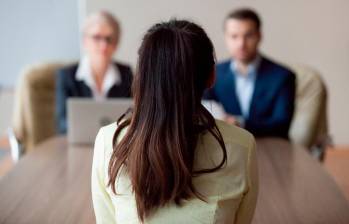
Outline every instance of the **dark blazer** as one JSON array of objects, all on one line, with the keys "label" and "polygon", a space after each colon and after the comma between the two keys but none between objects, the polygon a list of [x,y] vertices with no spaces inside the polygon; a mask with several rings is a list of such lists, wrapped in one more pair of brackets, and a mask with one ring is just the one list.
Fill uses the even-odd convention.
[{"label": "dark blazer", "polygon": [[[254,91],[252,97],[249,115],[245,120],[244,128],[249,131],[257,137],[264,136],[270,136],[288,138],[288,133],[294,110],[295,90],[295,76],[291,71],[284,67],[275,63],[264,57],[262,57],[257,73]],[[213,87],[205,92],[204,99],[212,99],[222,104],[226,112],[233,115],[242,115],[238,99],[236,93],[235,84],[235,80],[233,72],[230,68],[231,60],[220,63],[216,66],[216,80]]]},{"label": "dark blazer", "polygon": [[[78,63],[70,66],[57,70],[56,75],[56,120],[57,124],[56,125],[58,133],[62,134],[66,133],[67,129],[66,108],[67,99],[70,97],[85,97],[89,98],[92,97],[92,90],[82,81],[78,81],[76,78],[76,74],[78,67]],[[108,98],[125,97],[131,97],[131,86],[133,78],[131,70],[129,66],[118,63],[113,63],[117,67],[120,72],[121,78],[121,83],[117,85],[112,86],[107,95]]]}]

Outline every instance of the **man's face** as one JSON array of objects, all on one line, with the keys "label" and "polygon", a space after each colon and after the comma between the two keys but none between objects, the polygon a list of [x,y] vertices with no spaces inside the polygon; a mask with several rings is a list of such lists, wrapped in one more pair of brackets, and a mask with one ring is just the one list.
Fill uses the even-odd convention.
[{"label": "man's face", "polygon": [[245,19],[247,20],[228,19],[225,24],[225,41],[229,52],[232,58],[236,60],[240,61],[244,63],[248,63],[254,59],[258,51],[258,46],[260,42],[261,38],[260,32],[257,28],[255,23],[251,20]]},{"label": "man's face", "polygon": [[84,35],[84,48],[89,57],[93,60],[101,62],[110,62],[114,53],[116,49],[117,41],[113,32],[112,28],[109,24],[105,23],[96,23],[89,26]]}]

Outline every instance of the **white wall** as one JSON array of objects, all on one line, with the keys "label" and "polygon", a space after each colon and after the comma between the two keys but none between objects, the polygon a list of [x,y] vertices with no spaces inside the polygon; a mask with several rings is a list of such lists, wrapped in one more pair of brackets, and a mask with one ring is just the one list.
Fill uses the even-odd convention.
[{"label": "white wall", "polygon": [[13,105],[14,99],[14,93],[13,89],[5,88],[7,89],[0,89],[0,103],[1,107],[0,116],[0,137],[6,134],[7,131],[10,125],[11,119],[12,110],[14,103]]},{"label": "white wall", "polygon": [[44,61],[60,60],[61,61],[75,59],[79,57],[79,43],[78,20],[78,5],[77,1],[67,0],[33,0],[29,1],[21,0],[17,1],[9,0],[1,0],[0,3],[0,63],[0,86],[14,86],[20,71],[25,65]]},{"label": "white wall", "polygon": [[137,52],[142,35],[151,25],[162,20],[167,20],[172,17],[183,18],[188,18],[200,24],[205,28],[215,45],[218,60],[228,57],[223,41],[222,24],[223,19],[230,10],[240,6],[249,6],[255,8],[261,15],[263,23],[264,40],[262,44],[262,51],[273,58],[285,63],[300,63],[312,66],[322,73],[329,90],[329,102],[330,130],[336,144],[349,144],[349,135],[347,130],[349,125],[349,92],[347,86],[349,82],[349,1],[345,0],[311,0],[307,1],[301,0],[281,0],[277,1],[271,0],[258,1],[254,0],[221,0],[217,1],[203,0],[150,0],[146,1],[128,0],[83,0],[86,4],[86,14],[101,9],[107,9],[114,13],[120,20],[123,32],[120,49],[117,53],[116,57],[124,61],[129,62],[134,66],[136,62]]},{"label": "white wall", "polygon": [[21,0],[17,1],[9,0],[1,0],[0,3],[0,105],[0,135],[4,134],[11,122],[11,117],[13,106],[14,87],[20,72],[26,65],[46,61],[68,61],[77,59],[79,55],[78,2],[70,0],[33,0],[29,1]]}]

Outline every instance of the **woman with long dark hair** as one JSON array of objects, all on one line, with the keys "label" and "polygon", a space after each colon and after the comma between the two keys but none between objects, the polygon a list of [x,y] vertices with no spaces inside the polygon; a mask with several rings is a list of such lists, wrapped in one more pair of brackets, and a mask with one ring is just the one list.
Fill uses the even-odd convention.
[{"label": "woman with long dark hair", "polygon": [[257,179],[255,151],[255,141],[251,134],[239,128],[214,119],[210,113],[201,105],[201,98],[205,89],[213,85],[215,73],[215,62],[213,45],[203,29],[197,25],[188,21],[172,20],[168,22],[157,24],[150,28],[144,37],[140,48],[136,75],[133,82],[132,91],[134,99],[134,106],[131,112],[114,123],[101,129],[96,138],[92,172],[92,197],[97,223],[249,223],[252,218],[256,203],[257,193]]}]

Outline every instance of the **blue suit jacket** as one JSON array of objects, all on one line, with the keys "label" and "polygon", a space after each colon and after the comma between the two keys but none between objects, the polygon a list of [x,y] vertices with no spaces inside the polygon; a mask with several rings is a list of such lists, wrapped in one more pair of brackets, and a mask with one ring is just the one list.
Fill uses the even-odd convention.
[{"label": "blue suit jacket", "polygon": [[[245,118],[245,128],[257,137],[264,136],[273,136],[277,137],[288,138],[288,133],[294,110],[295,88],[295,75],[289,70],[282,66],[277,64],[266,58],[262,57],[257,73],[254,92],[253,93],[250,108],[249,117]],[[226,112],[233,115],[242,115],[238,99],[236,93],[235,84],[235,80],[233,72],[230,68],[231,61],[227,60],[217,65],[216,70],[216,81],[213,87],[205,92],[204,97],[206,99],[212,99],[222,104]]]},{"label": "blue suit jacket", "polygon": [[[60,69],[56,72],[56,122],[57,132],[61,134],[65,134],[67,129],[66,106],[66,102],[69,97],[83,97],[92,98],[92,92],[90,88],[82,81],[78,81],[76,78],[76,74],[78,67],[78,63],[70,66]],[[111,87],[107,94],[107,98],[122,97],[131,97],[131,87],[133,78],[131,70],[129,66],[118,63],[113,63],[117,67],[120,72],[121,78],[121,82],[119,85],[115,85]]]}]

